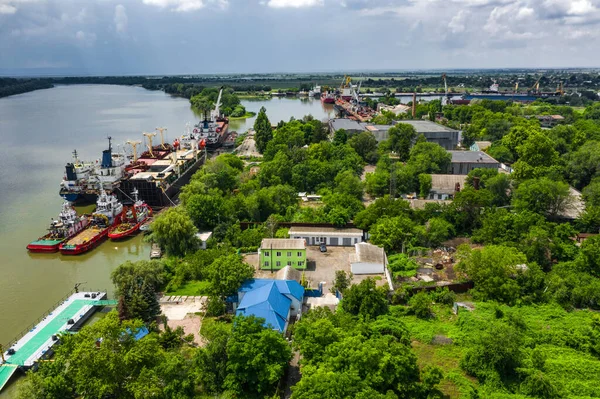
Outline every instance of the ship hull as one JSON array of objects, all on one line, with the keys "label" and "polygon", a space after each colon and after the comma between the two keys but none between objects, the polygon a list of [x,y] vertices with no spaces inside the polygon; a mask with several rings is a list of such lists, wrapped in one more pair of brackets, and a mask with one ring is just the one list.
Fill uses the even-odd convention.
[{"label": "ship hull", "polygon": [[335,99],[334,98],[322,97],[321,100],[323,103],[328,104],[333,104],[335,103]]},{"label": "ship hull", "polygon": [[65,245],[65,243],[61,243],[59,247],[61,254],[66,255],[76,255],[84,253],[89,251],[97,246],[106,239],[108,234],[109,228],[105,228],[101,230],[89,240],[84,243],[75,245]]},{"label": "ship hull", "polygon": [[118,231],[118,230],[121,225],[119,225],[109,231],[108,235],[109,239],[114,241],[126,238],[135,234],[138,232],[142,222],[141,222],[134,225],[130,228],[124,231]]},{"label": "ship hull", "polygon": [[59,245],[66,240],[45,240],[41,239],[31,243],[26,247],[29,252],[36,253],[55,253],[59,251]]},{"label": "ship hull", "polygon": [[95,204],[98,196],[97,193],[88,193],[84,192],[80,193],[66,193],[62,191],[59,191],[59,195],[63,198],[70,202],[80,205],[91,204]]}]

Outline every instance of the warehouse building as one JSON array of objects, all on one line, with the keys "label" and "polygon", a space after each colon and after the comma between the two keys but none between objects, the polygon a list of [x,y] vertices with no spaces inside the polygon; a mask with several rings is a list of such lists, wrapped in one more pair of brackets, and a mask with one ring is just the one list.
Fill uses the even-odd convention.
[{"label": "warehouse building", "polygon": [[363,231],[359,229],[353,228],[318,227],[317,227],[292,226],[288,233],[291,239],[304,239],[307,245],[318,245],[322,244],[334,246],[351,246],[357,243],[363,242]]},{"label": "warehouse building", "polygon": [[449,151],[452,157],[451,163],[448,170],[448,174],[461,175],[466,175],[475,168],[485,168],[496,169],[500,168],[500,163],[484,152],[480,151]]},{"label": "warehouse building", "polygon": [[364,242],[355,244],[355,253],[350,254],[351,272],[356,275],[363,274],[383,274],[387,263],[387,259],[385,251],[383,248]]},{"label": "warehouse building", "polygon": [[389,139],[388,130],[393,126],[399,123],[409,124],[414,127],[418,135],[422,135],[426,138],[427,142],[435,143],[447,150],[453,150],[458,146],[460,138],[460,132],[442,125],[426,120],[404,120],[396,122],[391,125],[375,125],[370,123],[360,122],[350,119],[338,118],[329,120],[330,131],[334,132],[343,128],[348,134],[354,134],[367,131],[372,133],[379,142]]}]

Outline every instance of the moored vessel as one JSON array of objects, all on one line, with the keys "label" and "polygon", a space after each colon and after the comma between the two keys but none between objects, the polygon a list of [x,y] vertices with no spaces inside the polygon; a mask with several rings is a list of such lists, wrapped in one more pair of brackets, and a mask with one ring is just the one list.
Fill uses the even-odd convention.
[{"label": "moored vessel", "polygon": [[60,252],[65,255],[74,255],[83,253],[89,251],[103,241],[107,236],[109,229],[116,224],[120,223],[123,210],[123,206],[114,195],[109,195],[100,187],[100,194],[98,195],[96,211],[91,215],[89,225],[80,232],[71,238],[63,242],[59,246]]},{"label": "moored vessel", "polygon": [[211,150],[221,147],[228,133],[229,121],[226,117],[221,115],[220,110],[222,93],[223,89],[220,89],[218,97],[214,108],[209,114],[207,110],[204,115],[204,119],[195,125],[190,135],[199,142],[204,141],[207,149]]},{"label": "moored vessel", "polygon": [[134,204],[130,207],[125,207],[121,221],[121,223],[109,229],[108,236],[111,240],[118,240],[132,235],[136,233],[140,230],[141,225],[148,221],[148,220],[152,215],[152,209],[144,202],[138,199],[138,192],[135,188],[132,194],[134,197]]},{"label": "moored vessel", "polygon": [[321,99],[322,103],[332,104],[335,103],[335,96],[333,93],[327,92],[323,92],[321,95]]},{"label": "moored vessel", "polygon": [[27,245],[27,249],[31,252],[42,253],[48,253],[57,252],[61,243],[69,239],[84,229],[89,224],[89,216],[85,215],[79,216],[69,201],[65,201],[62,206],[62,209],[57,220],[52,220],[48,229],[48,233]]}]

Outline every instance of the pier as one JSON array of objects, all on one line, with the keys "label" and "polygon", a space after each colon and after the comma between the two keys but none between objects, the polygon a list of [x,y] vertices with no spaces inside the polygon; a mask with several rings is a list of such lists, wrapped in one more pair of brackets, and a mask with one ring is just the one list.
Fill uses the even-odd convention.
[{"label": "pier", "polygon": [[59,335],[63,333],[76,332],[83,324],[99,307],[116,304],[116,300],[107,300],[107,292],[76,292],[57,304],[55,308],[47,314],[36,324],[7,347],[3,347],[4,351],[0,360],[0,392],[17,369],[27,370],[36,364],[39,360],[52,355],[52,347],[59,341]]}]

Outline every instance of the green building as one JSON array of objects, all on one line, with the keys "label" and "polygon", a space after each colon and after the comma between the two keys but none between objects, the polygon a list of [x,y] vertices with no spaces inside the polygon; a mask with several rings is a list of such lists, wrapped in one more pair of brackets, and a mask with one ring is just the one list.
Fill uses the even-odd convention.
[{"label": "green building", "polygon": [[263,239],[259,251],[260,268],[264,270],[279,270],[289,265],[296,269],[306,269],[306,245],[304,239]]}]

